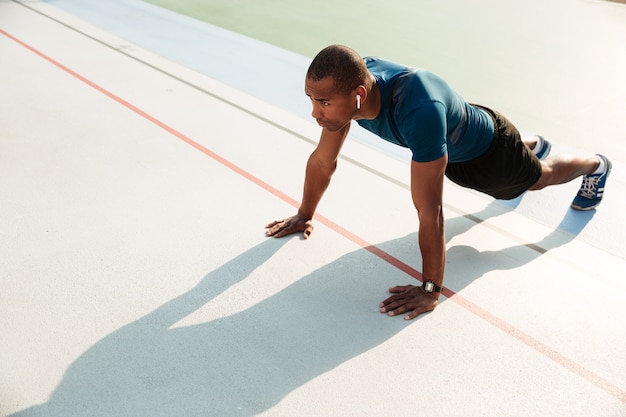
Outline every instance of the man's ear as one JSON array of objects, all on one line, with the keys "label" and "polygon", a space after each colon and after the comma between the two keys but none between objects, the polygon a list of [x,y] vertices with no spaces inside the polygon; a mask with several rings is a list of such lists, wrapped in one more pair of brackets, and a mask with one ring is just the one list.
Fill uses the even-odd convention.
[{"label": "man's ear", "polygon": [[360,84],[357,88],[356,86],[355,92],[356,96],[360,96],[360,101],[361,103],[365,102],[367,98],[368,92],[365,86],[361,85]]},{"label": "man's ear", "polygon": [[366,87],[362,85],[357,86],[354,91],[356,102],[356,106],[357,110],[360,110],[367,99],[368,95],[368,92]]}]

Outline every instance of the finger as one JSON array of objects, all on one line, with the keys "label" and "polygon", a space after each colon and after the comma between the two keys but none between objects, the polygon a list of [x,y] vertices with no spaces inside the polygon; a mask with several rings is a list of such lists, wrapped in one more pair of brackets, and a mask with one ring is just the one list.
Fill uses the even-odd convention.
[{"label": "finger", "polygon": [[396,307],[390,308],[386,308],[388,316],[397,316],[413,309],[409,307],[406,302],[403,302],[403,303],[399,305]]},{"label": "finger", "polygon": [[294,232],[294,231],[291,230],[286,228],[282,228],[272,234],[275,238],[280,238],[290,234]]},{"label": "finger", "polygon": [[403,298],[399,298],[395,296],[384,301],[380,305],[380,311],[383,313],[388,313],[396,310],[407,304],[407,300]]},{"label": "finger", "polygon": [[389,289],[388,291],[391,293],[399,294],[407,291],[414,287],[413,285],[408,285],[404,286],[398,286],[390,288]]},{"label": "finger", "polygon": [[288,235],[302,231],[302,227],[296,227],[288,225],[284,225],[278,229],[273,235],[277,238],[283,237]]},{"label": "finger", "polygon": [[383,308],[384,307],[391,306],[389,305],[398,299],[398,296],[394,296],[396,295],[389,297],[381,302],[379,305],[379,307]]},{"label": "finger", "polygon": [[419,316],[421,314],[425,312],[426,311],[417,310],[413,310],[409,315],[405,316],[405,320],[412,320]]},{"label": "finger", "polygon": [[406,297],[408,289],[409,291],[413,286],[397,286],[389,289],[389,291],[396,294],[389,297],[380,303],[380,307],[387,307],[392,308],[390,304],[398,301],[403,302]]},{"label": "finger", "polygon": [[428,312],[433,311],[436,306],[436,304],[435,304],[431,307],[433,308],[429,308],[418,310],[413,310],[410,314],[405,317],[405,320],[412,320],[420,315]]},{"label": "finger", "polygon": [[409,285],[407,286],[398,286],[391,288],[387,289],[391,293],[397,294],[396,295],[391,296],[384,300],[380,305],[381,307],[386,306],[390,303],[401,298],[403,294],[412,288],[413,286]]},{"label": "finger", "polygon": [[275,225],[267,229],[265,233],[267,237],[268,236],[275,236],[278,232],[282,230],[283,229],[279,226]]},{"label": "finger", "polygon": [[303,233],[303,237],[304,239],[308,239],[313,231],[313,229],[314,229],[312,225],[308,225],[305,229]]},{"label": "finger", "polygon": [[271,228],[279,224],[280,223],[284,222],[284,220],[276,220],[266,225],[265,228]]}]

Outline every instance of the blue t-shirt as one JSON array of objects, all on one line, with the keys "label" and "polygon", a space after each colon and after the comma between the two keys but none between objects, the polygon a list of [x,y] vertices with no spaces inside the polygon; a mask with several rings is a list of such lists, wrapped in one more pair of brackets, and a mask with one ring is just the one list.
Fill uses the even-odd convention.
[{"label": "blue t-shirt", "polygon": [[381,111],[375,120],[357,120],[359,125],[388,141],[412,149],[412,159],[417,162],[431,162],[447,154],[450,162],[463,162],[476,158],[485,152],[493,141],[494,133],[493,119],[483,110],[468,103],[459,95],[440,77],[426,70],[410,68],[372,57],[363,58],[369,70],[375,78],[381,94]]}]

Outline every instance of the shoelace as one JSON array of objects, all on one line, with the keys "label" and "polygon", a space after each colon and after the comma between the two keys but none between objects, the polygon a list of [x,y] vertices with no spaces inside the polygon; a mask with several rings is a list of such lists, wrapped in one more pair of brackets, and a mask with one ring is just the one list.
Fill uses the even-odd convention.
[{"label": "shoelace", "polygon": [[586,198],[592,198],[596,197],[597,191],[596,193],[596,188],[599,183],[601,179],[602,175],[596,175],[592,176],[586,176],[583,178],[583,182],[579,191],[579,195],[580,195]]}]

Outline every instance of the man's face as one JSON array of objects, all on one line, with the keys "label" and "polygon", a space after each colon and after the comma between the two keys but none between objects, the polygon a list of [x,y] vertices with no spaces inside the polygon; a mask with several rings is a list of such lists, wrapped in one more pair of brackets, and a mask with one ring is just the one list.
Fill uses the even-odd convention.
[{"label": "man's face", "polygon": [[337,131],[346,126],[352,119],[356,113],[356,92],[347,94],[336,91],[334,80],[332,77],[327,77],[319,81],[313,81],[307,77],[305,83],[305,93],[311,100],[313,108],[312,113],[312,117],[316,119],[317,123],[324,128],[330,131]]}]

